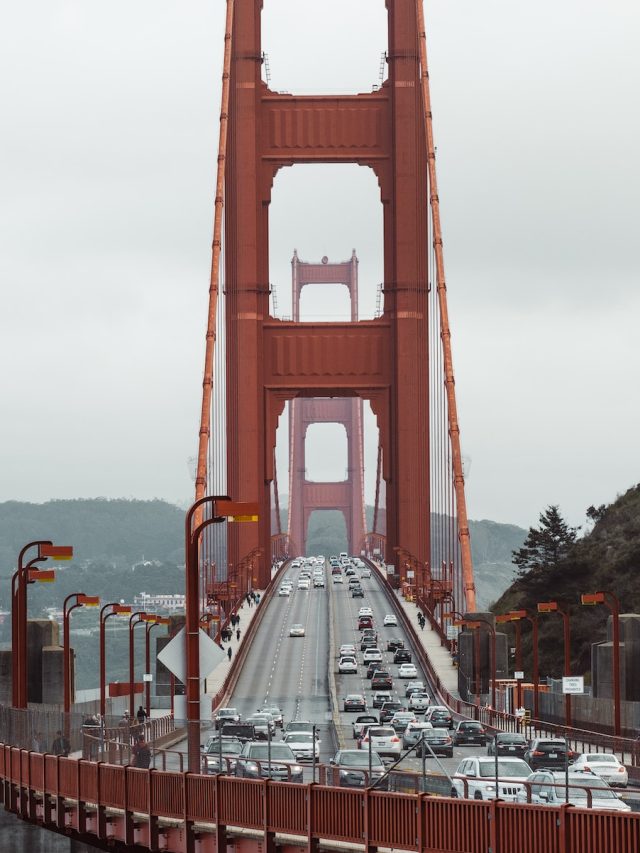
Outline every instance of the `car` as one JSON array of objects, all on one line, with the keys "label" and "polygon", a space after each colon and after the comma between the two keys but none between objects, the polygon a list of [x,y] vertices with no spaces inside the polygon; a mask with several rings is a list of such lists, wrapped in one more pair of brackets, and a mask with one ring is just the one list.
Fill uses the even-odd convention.
[{"label": "car", "polygon": [[339,657],[351,655],[355,655],[356,649],[355,644],[341,644],[339,652]]},{"label": "car", "polygon": [[333,578],[332,579],[334,584],[342,584],[344,583],[343,579],[342,574],[333,574]]},{"label": "car", "polygon": [[352,598],[364,598],[364,592],[361,587],[357,586],[359,587],[354,587],[352,590]]},{"label": "car", "polygon": [[270,713],[258,712],[246,718],[246,722],[254,727],[257,739],[267,739],[275,734],[275,721]]},{"label": "car", "polygon": [[[496,769],[498,774],[498,797],[503,800],[515,802],[526,789],[524,783],[528,778],[530,774],[529,766],[522,758],[500,757],[496,759],[485,756],[473,756],[463,760],[458,767],[452,779],[451,797],[456,797],[480,800],[496,799]],[[465,779],[467,783],[465,792]]]},{"label": "car", "polygon": [[265,705],[260,709],[259,713],[270,713],[273,719],[276,726],[282,728],[283,726],[283,715],[282,711],[278,706],[274,705]]},{"label": "car", "polygon": [[352,725],[353,729],[353,736],[355,740],[361,735],[363,728],[369,725],[378,725],[379,723],[378,718],[374,715],[367,714],[358,716]]},{"label": "car", "polygon": [[204,772],[212,774],[217,773],[235,773],[236,757],[241,753],[243,746],[243,742],[236,736],[217,736],[209,737],[204,747],[202,758],[202,763]]},{"label": "car", "polygon": [[364,606],[359,609],[358,614],[359,617],[366,616],[368,616],[372,617],[373,616],[373,612],[371,608],[367,606]]},{"label": "car", "polygon": [[345,576],[349,577],[353,577],[356,575],[356,571],[354,567],[350,566],[346,568],[345,575]]},{"label": "car", "polygon": [[349,590],[352,590],[356,588],[360,588],[360,583],[359,579],[355,577],[351,577],[348,582],[348,586]]},{"label": "car", "polygon": [[364,649],[363,658],[365,663],[376,662],[382,662],[382,652],[375,646]]},{"label": "car", "polygon": [[289,586],[282,586],[279,588],[278,595],[280,596],[284,596],[289,597],[291,593],[291,587]]},{"label": "car", "polygon": [[393,614],[388,614],[384,616],[383,623],[383,627],[397,627],[397,617]]},{"label": "car", "polygon": [[566,788],[566,777],[564,772],[558,771],[545,770],[532,773],[526,780],[530,786],[530,796],[525,790],[518,795],[518,801],[555,806],[566,805],[568,792],[568,802],[576,807],[626,812],[631,811],[631,806],[623,802],[603,779],[598,776],[583,772],[570,772],[568,778],[569,789]]},{"label": "car", "polygon": [[234,737],[238,738],[241,742],[252,741],[258,739],[260,735],[256,731],[256,730],[252,724],[246,722],[242,723],[225,723],[221,727],[219,731],[223,736]]},{"label": "car", "polygon": [[577,753],[568,748],[565,740],[561,738],[536,738],[531,743],[529,748],[524,754],[523,758],[528,763],[532,770],[543,769],[564,769],[565,765],[565,752],[566,754],[566,760],[570,765],[578,757]]},{"label": "car", "polygon": [[325,582],[324,577],[315,577],[313,583],[314,588],[324,588],[325,586]]},{"label": "car", "polygon": [[295,624],[290,627],[289,636],[292,637],[305,637],[305,627],[301,624]]},{"label": "car", "polygon": [[371,577],[371,570],[369,569],[365,569],[361,571],[361,578],[364,579],[370,579]]},{"label": "car", "polygon": [[344,657],[340,659],[338,667],[338,672],[342,674],[351,673],[357,673],[357,662],[355,657],[351,656],[352,657]]},{"label": "car", "polygon": [[319,749],[320,741],[316,738],[314,738],[312,733],[296,731],[288,733],[284,736],[283,740],[291,749],[297,761],[308,760],[313,760],[315,753],[315,759],[318,760],[320,754]]},{"label": "car", "polygon": [[387,641],[387,651],[395,651],[400,648],[404,648],[404,641],[399,638],[392,638]]},{"label": "car", "polygon": [[522,758],[529,747],[529,742],[523,734],[511,732],[498,732],[495,736],[488,741],[487,752],[488,755],[505,755],[514,755]]},{"label": "car", "polygon": [[408,698],[414,693],[419,692],[425,692],[425,684],[421,681],[411,681],[406,685],[405,692],[405,697]]},{"label": "car", "polygon": [[316,724],[310,721],[293,720],[288,723],[287,724],[284,730],[284,734],[297,733],[303,732],[308,733],[315,733],[316,738],[319,738]]},{"label": "car", "polygon": [[417,713],[425,712],[430,704],[430,697],[427,693],[415,691],[409,697],[409,709]]},{"label": "car", "polygon": [[375,672],[381,668],[381,663],[378,661],[371,661],[368,665],[366,672],[366,677],[369,681],[372,679]]},{"label": "car", "polygon": [[411,663],[412,659],[411,652],[406,649],[402,648],[395,650],[394,655],[393,661],[395,664],[406,663]]},{"label": "car", "polygon": [[384,670],[376,670],[373,675],[371,681],[371,689],[375,691],[391,691],[393,688],[393,682],[390,674]]},{"label": "car", "polygon": [[373,621],[371,616],[360,616],[358,619],[358,629],[361,630],[364,628],[373,628]]},{"label": "car", "polygon": [[430,721],[435,728],[454,728],[454,723],[451,711],[444,706],[430,706],[425,713],[424,721]]},{"label": "car", "polygon": [[414,720],[408,724],[402,736],[402,743],[403,749],[407,749],[416,745],[422,736],[422,733],[426,730],[433,730],[432,724],[428,722]]},{"label": "car", "polygon": [[417,757],[431,757],[438,754],[453,758],[453,741],[448,730],[449,729],[434,727],[430,729],[426,728],[422,730],[422,744],[418,744],[415,753]]},{"label": "car", "polygon": [[[337,776],[335,780],[340,787],[363,788],[382,779],[386,771],[382,760],[378,753],[373,751],[363,751],[355,749],[338,750],[330,761],[330,765],[334,770]],[[371,766],[371,778],[369,778],[369,770]],[[382,789],[386,787],[383,782]]]},{"label": "car", "polygon": [[466,744],[476,744],[485,745],[487,740],[487,734],[483,725],[479,721],[473,720],[462,720],[457,725],[453,733],[453,741],[455,746]]},{"label": "car", "polygon": [[297,586],[298,590],[308,590],[310,587],[310,582],[307,578],[302,578],[298,580]]},{"label": "car", "polygon": [[215,712],[214,719],[214,725],[215,729],[220,729],[225,723],[239,723],[241,719],[241,716],[239,712],[236,708],[228,707],[220,708]]},{"label": "car", "polygon": [[365,651],[367,649],[372,648],[377,646],[377,640],[375,634],[373,635],[367,635],[363,637],[361,641],[360,646],[361,651]]},{"label": "car", "polygon": [[406,710],[400,702],[389,698],[380,708],[380,723],[389,723],[390,721],[397,712]]},{"label": "car", "polygon": [[235,769],[235,775],[242,778],[269,779],[302,783],[303,779],[303,768],[298,764],[294,753],[289,745],[281,742],[266,744],[262,742],[246,742],[238,757]]},{"label": "car", "polygon": [[417,675],[417,670],[414,664],[410,663],[404,663],[399,666],[398,671],[398,677],[402,679],[409,678],[415,678]]},{"label": "car", "polygon": [[363,735],[359,740],[359,748],[366,750],[370,748],[379,755],[388,755],[396,757],[400,755],[402,750],[401,740],[396,731],[392,726],[371,726],[364,731]]},{"label": "car", "polygon": [[397,733],[402,734],[410,723],[416,722],[416,718],[413,712],[404,710],[397,710],[389,722],[389,724],[394,728]]},{"label": "car", "polygon": [[374,692],[372,703],[373,707],[379,709],[387,702],[391,699],[391,694],[388,692]]},{"label": "car", "polygon": [[363,695],[359,694],[349,694],[344,698],[343,708],[344,712],[366,711],[366,701]]},{"label": "car", "polygon": [[628,783],[628,773],[615,754],[609,753],[596,753],[591,752],[582,754],[573,762],[572,771],[580,771],[596,775],[604,780],[612,787],[627,787]]}]

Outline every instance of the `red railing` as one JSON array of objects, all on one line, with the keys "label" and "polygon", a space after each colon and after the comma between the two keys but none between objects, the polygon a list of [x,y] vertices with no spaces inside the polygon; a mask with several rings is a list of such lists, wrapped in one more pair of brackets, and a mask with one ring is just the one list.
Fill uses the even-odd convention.
[{"label": "red railing", "polygon": [[[231,777],[166,773],[38,754],[0,744],[0,779],[5,808],[59,829],[60,821],[70,835],[86,824],[87,833],[109,843],[123,842],[134,811],[137,831],[142,830],[143,813],[150,822],[161,818],[180,821],[181,832],[167,845],[167,850],[186,850],[193,841],[192,822],[199,822],[198,832],[202,838],[202,824],[215,823],[220,832],[234,826],[264,833],[266,843],[279,833],[300,838],[300,844],[312,845],[320,839],[413,851],[436,850],[446,853],[485,853],[488,848],[497,853],[623,853],[640,850],[640,814],[486,801],[448,799],[421,794],[403,794],[241,779]],[[98,818],[105,808],[122,809],[122,817],[111,815],[108,821]],[[64,815],[55,815],[59,795],[68,797]],[[133,840],[142,845],[148,836],[142,833]]]}]

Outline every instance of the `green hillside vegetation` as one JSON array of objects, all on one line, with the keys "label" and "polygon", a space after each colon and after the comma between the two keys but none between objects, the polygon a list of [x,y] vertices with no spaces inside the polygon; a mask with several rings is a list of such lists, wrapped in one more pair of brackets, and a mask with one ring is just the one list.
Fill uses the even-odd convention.
[{"label": "green hillside vegetation", "polygon": [[[608,507],[590,508],[588,515],[595,523],[593,529],[577,540],[556,563],[532,569],[516,579],[495,604],[494,611],[498,614],[521,608],[536,613],[538,601],[557,600],[570,613],[572,674],[589,676],[591,644],[606,639],[606,623],[609,612],[605,606],[588,607],[580,605],[580,594],[605,590],[614,593],[620,599],[622,612],[640,612],[640,585],[637,580],[640,564],[640,486],[634,486]],[[561,618],[552,614],[539,616],[540,676],[561,677],[563,666]],[[523,649],[527,677],[531,671],[531,641],[528,623],[523,623]]]}]

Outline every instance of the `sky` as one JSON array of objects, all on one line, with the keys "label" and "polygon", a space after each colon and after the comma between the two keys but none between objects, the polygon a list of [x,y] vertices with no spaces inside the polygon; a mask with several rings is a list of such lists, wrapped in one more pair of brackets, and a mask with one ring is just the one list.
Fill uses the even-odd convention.
[{"label": "sky", "polygon": [[[223,0],[109,0],[29,0],[4,8],[0,52],[0,501],[103,496],[189,500],[193,492],[189,461],[197,444],[214,196],[224,19]],[[636,93],[640,72],[640,7],[635,0],[538,0],[527,3],[427,0],[425,8],[456,381],[470,516],[530,526],[549,503],[558,503],[571,523],[582,524],[586,506],[610,501],[638,481],[639,273],[640,124]],[[295,247],[303,260],[360,258],[360,314],[372,317],[382,268],[380,204],[376,182],[366,168],[332,166],[285,169],[276,177],[271,212],[271,273],[281,316],[290,313],[290,259]],[[333,93],[368,91],[378,82],[386,38],[384,0],[263,0],[263,49],[268,53],[271,88],[282,91]],[[308,289],[302,304],[303,318],[340,318],[348,308],[345,293]],[[310,464],[330,475],[344,464],[327,435],[310,448]],[[367,419],[367,496],[371,496],[375,437]]]}]

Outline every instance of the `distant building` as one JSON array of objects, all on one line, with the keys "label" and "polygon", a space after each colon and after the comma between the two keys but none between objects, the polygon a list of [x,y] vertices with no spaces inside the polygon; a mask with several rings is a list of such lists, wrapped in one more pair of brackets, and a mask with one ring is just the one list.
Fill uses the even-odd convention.
[{"label": "distant building", "polygon": [[134,606],[146,612],[152,612],[160,610],[173,613],[185,610],[185,595],[180,593],[164,594],[150,594],[143,591],[134,597]]}]

